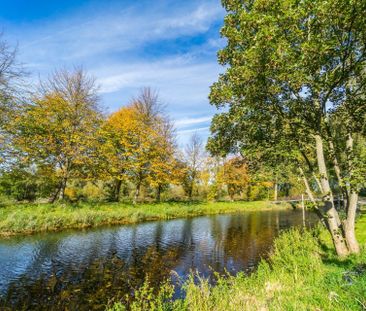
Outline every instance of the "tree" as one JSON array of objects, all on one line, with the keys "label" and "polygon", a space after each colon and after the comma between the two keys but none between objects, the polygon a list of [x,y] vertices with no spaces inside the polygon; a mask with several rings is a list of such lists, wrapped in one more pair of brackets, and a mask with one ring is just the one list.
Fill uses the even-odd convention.
[{"label": "tree", "polygon": [[165,114],[165,106],[159,98],[158,92],[149,87],[143,87],[140,91],[137,97],[132,99],[131,104],[137,111],[142,117],[144,123],[148,126],[154,127],[156,125],[156,121],[169,121]]},{"label": "tree", "polygon": [[244,159],[238,156],[232,158],[227,160],[224,164],[221,171],[219,173],[218,179],[222,183],[226,185],[229,196],[232,201],[234,200],[234,196],[243,192],[249,181],[248,171],[246,163]]},{"label": "tree", "polygon": [[139,196],[141,187],[151,172],[152,159],[156,153],[156,147],[155,143],[158,138],[158,134],[150,127],[145,124],[141,115],[137,110],[135,106],[131,105],[123,108],[110,116],[102,128],[102,133],[103,141],[101,149],[104,156],[103,159],[106,169],[107,174],[114,179],[116,184],[115,195],[115,199],[118,200],[121,185],[123,180],[128,180],[135,184],[136,188],[134,198],[135,203]]},{"label": "tree", "polygon": [[24,106],[22,113],[15,121],[16,128],[14,144],[24,155],[23,161],[27,161],[35,164],[41,168],[46,167],[52,168],[52,174],[56,174],[58,181],[57,189],[51,199],[52,203],[57,199],[64,199],[68,179],[83,176],[88,164],[92,164],[92,148],[96,142],[96,134],[101,120],[101,116],[98,105],[98,99],[94,79],[90,77],[81,69],[76,69],[72,71],[63,70],[57,71],[41,86],[41,91],[30,104]]},{"label": "tree", "polygon": [[105,178],[113,180],[113,201],[119,201],[121,187],[123,182],[128,180],[128,173],[132,165],[132,159],[136,157],[137,150],[136,149],[138,138],[141,134],[140,132],[141,128],[139,120],[136,117],[136,112],[134,108],[130,107],[124,107],[110,116],[101,127],[99,134],[100,141],[99,156],[99,178],[105,179]]},{"label": "tree", "polygon": [[[358,145],[365,130],[366,103],[365,99],[366,77],[365,73],[366,55],[365,2],[348,0],[326,1],[300,1],[290,0],[268,1],[246,1],[224,0],[223,4],[228,13],[221,33],[227,40],[227,46],[219,52],[219,62],[227,66],[227,70],[211,88],[210,101],[218,107],[229,106],[228,110],[214,117],[211,130],[213,134],[209,144],[211,150],[222,149],[227,152],[234,150],[243,150],[247,153],[265,149],[275,150],[297,165],[304,182],[309,197],[330,233],[338,255],[345,256],[350,253],[358,253],[359,249],[354,230],[358,193],[365,180]],[[346,216],[343,220],[334,206],[334,189],[336,184],[346,196]],[[310,179],[314,179],[319,186],[324,206],[320,205],[315,199]]]},{"label": "tree", "polygon": [[38,168],[34,166],[24,167],[19,163],[14,164],[0,175],[0,193],[4,194],[7,196],[12,197],[19,201],[32,201],[39,197],[44,197],[50,195],[56,185],[57,180],[54,179],[52,174],[48,172],[42,171]]},{"label": "tree", "polygon": [[170,183],[178,183],[182,173],[177,163],[175,136],[173,125],[168,119],[161,119],[156,122],[155,126],[158,135],[154,143],[156,150],[155,154],[151,160],[151,172],[148,179],[150,184],[156,189],[156,200],[160,201],[161,197],[161,193]]},{"label": "tree", "polygon": [[185,172],[183,179],[183,187],[190,200],[192,199],[194,188],[198,181],[201,168],[203,161],[203,156],[204,152],[203,147],[203,143],[201,137],[195,132],[191,137],[188,143],[185,148],[183,156],[186,167]]},{"label": "tree", "polygon": [[149,87],[144,87],[140,92],[138,96],[132,102],[132,106],[135,108],[146,127],[155,132],[155,139],[151,143],[153,146],[151,160],[150,172],[147,177],[150,185],[156,188],[156,198],[158,202],[160,200],[162,190],[168,186],[171,182],[175,183],[178,181],[180,174],[177,163],[176,154],[176,140],[174,126],[165,113],[165,106],[160,99],[158,93]]},{"label": "tree", "polygon": [[8,155],[10,148],[10,135],[8,126],[12,118],[16,114],[22,87],[24,81],[23,80],[25,73],[21,65],[16,61],[17,49],[15,48],[11,48],[6,41],[2,39],[2,35],[0,32],[0,165],[5,161],[5,157],[11,157]]},{"label": "tree", "polygon": [[175,145],[172,125],[168,120],[163,118],[158,114],[150,113],[146,115],[144,110],[138,108],[144,108],[133,103],[128,106],[122,108],[108,118],[102,127],[100,132],[101,142],[101,165],[107,176],[115,181],[115,193],[114,198],[118,201],[121,185],[123,181],[131,181],[135,186],[134,203],[138,200],[141,186],[145,183],[154,187],[157,191],[157,200],[160,200],[160,195],[163,188],[175,179],[176,174]]}]

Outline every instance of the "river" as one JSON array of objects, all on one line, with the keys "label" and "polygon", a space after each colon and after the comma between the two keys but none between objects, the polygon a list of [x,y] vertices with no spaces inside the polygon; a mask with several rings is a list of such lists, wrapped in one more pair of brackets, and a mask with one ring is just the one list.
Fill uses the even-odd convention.
[{"label": "river", "polygon": [[[302,211],[284,210],[270,210],[231,214],[152,222],[139,224],[100,228],[82,231],[69,231],[58,233],[46,233],[24,237],[16,237],[0,240],[0,310],[104,310],[107,303],[114,299],[124,297],[142,284],[147,275],[153,287],[158,285],[169,277],[177,286],[176,297],[181,296],[180,285],[192,271],[198,273],[214,282],[213,272],[237,274],[240,270],[248,274],[253,271],[261,259],[266,257],[273,243],[273,239],[284,229],[302,226]],[[315,217],[311,214],[307,214],[307,222],[310,226],[315,223]]]}]

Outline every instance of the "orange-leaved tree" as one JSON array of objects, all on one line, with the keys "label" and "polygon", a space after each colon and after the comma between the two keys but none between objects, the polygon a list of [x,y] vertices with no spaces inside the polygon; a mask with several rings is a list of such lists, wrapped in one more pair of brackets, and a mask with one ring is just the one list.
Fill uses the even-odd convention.
[{"label": "orange-leaved tree", "polygon": [[127,180],[131,182],[135,185],[134,203],[139,197],[141,187],[144,183],[148,183],[152,186],[157,188],[157,195],[159,200],[160,190],[173,179],[175,175],[173,171],[175,166],[174,161],[174,146],[170,140],[163,123],[162,120],[156,119],[153,126],[145,120],[144,115],[133,104],[122,108],[118,111],[112,114],[106,121],[101,128],[100,135],[102,143],[100,149],[105,169],[103,169],[105,176],[113,180],[115,184],[114,195],[114,199],[118,201],[122,182]]},{"label": "orange-leaved tree", "polygon": [[235,196],[243,192],[249,181],[248,169],[245,161],[241,156],[237,156],[230,159],[225,162],[222,168],[218,173],[217,179],[219,183],[223,183],[227,186],[227,190],[230,198],[233,202]]},{"label": "orange-leaved tree", "polygon": [[122,108],[110,116],[101,127],[100,133],[101,141],[100,153],[102,157],[102,164],[104,176],[108,179],[112,179],[115,184],[113,197],[115,201],[118,201],[122,182],[127,180],[134,181],[144,165],[144,157],[148,155],[143,153],[148,149],[149,140],[147,130],[139,117],[136,109],[130,105]]}]

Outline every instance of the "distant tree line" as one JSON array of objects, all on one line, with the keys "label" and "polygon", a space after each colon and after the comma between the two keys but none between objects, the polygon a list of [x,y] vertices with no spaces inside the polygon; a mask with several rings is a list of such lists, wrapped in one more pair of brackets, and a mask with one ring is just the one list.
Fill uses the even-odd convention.
[{"label": "distant tree line", "polygon": [[10,48],[3,39],[0,45],[0,107],[1,111],[0,128],[0,193],[2,197],[18,201],[45,201],[54,202],[67,200],[73,202],[81,200],[100,201],[116,201],[125,200],[135,202],[141,201],[180,200],[230,200],[243,199],[247,200],[272,199],[278,183],[283,195],[289,195],[289,188],[296,194],[297,178],[286,191],[286,183],[273,179],[272,172],[259,167],[241,156],[211,157],[206,154],[203,140],[195,133],[182,151],[177,148],[175,127],[167,115],[156,91],[146,87],[126,105],[109,115],[103,112],[98,95],[98,89],[95,79],[79,68],[57,70],[37,86],[25,85],[26,74],[16,60],[16,51]]}]

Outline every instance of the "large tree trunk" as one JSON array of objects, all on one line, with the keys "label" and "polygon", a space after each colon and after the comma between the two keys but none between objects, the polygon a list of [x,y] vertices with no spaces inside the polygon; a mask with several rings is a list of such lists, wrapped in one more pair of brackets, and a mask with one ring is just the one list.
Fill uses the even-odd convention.
[{"label": "large tree trunk", "polygon": [[349,188],[347,202],[347,218],[344,224],[344,229],[345,235],[349,249],[351,253],[359,253],[360,251],[359,245],[356,238],[355,231],[355,223],[357,208],[358,198],[358,194],[353,187],[352,182],[353,161],[352,157],[353,149],[353,137],[349,132],[347,140],[347,153],[349,170],[350,174],[351,182],[348,187]]},{"label": "large tree trunk", "polygon": [[350,252],[358,254],[360,252],[360,248],[355,234],[355,221],[357,208],[358,196],[357,192],[351,191],[349,198],[349,202],[347,214],[347,219],[344,223],[344,230],[347,243]]},{"label": "large tree trunk", "polygon": [[328,229],[330,232],[337,253],[341,258],[349,254],[349,251],[347,246],[346,241],[343,235],[343,231],[338,213],[335,208],[334,203],[333,195],[330,187],[326,165],[324,156],[323,143],[322,139],[320,135],[315,135],[316,147],[316,152],[318,165],[320,176],[320,180],[323,191],[323,201],[325,206],[326,220]]}]

